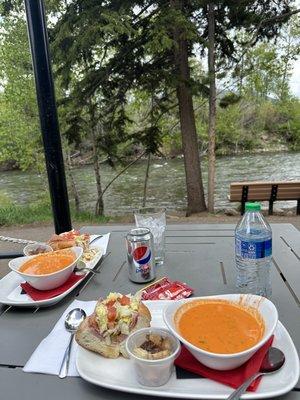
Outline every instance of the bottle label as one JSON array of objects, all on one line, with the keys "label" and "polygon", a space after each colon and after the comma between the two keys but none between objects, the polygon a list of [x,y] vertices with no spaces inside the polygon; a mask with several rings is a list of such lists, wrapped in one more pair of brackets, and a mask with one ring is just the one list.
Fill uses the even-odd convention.
[{"label": "bottle label", "polygon": [[237,255],[243,258],[254,259],[258,259],[268,257],[272,255],[272,239],[267,239],[269,240],[259,242],[253,241],[245,241],[238,238],[236,238],[236,255]]}]

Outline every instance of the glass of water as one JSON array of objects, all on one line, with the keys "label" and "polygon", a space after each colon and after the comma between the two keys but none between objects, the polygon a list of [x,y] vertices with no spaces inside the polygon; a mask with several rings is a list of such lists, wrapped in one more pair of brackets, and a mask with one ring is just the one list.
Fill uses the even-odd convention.
[{"label": "glass of water", "polygon": [[154,208],[146,207],[135,211],[134,213],[136,225],[138,227],[145,227],[149,228],[153,236],[154,246],[155,264],[163,264],[164,260],[165,252],[165,239],[166,219],[165,208]]}]

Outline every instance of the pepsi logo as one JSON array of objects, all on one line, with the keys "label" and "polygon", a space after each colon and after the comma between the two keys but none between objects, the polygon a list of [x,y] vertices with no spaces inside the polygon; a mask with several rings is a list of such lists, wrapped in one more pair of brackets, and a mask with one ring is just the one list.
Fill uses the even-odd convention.
[{"label": "pepsi logo", "polygon": [[142,265],[146,264],[150,261],[151,257],[151,251],[149,247],[145,246],[139,246],[141,247],[137,247],[133,252],[133,258],[138,264]]}]

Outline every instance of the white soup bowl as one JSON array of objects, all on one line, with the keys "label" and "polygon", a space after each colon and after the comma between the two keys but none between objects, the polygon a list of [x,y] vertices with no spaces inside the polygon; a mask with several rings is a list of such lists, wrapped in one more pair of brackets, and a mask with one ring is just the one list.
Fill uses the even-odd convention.
[{"label": "white soup bowl", "polygon": [[62,269],[55,272],[49,274],[39,275],[28,274],[23,272],[19,271],[20,267],[27,261],[37,256],[38,255],[30,256],[26,256],[13,259],[8,264],[10,269],[15,272],[19,275],[27,282],[33,287],[39,290],[50,290],[58,287],[65,283],[72,273],[78,261],[82,255],[83,251],[82,247],[73,247],[69,249],[74,253],[76,257],[74,261],[69,265]]},{"label": "white soup bowl", "polygon": [[[163,315],[165,323],[173,334],[183,343],[196,359],[206,366],[216,370],[229,370],[239,367],[251,358],[257,350],[263,346],[273,334],[278,321],[278,313],[274,304],[264,297],[253,295],[228,294],[226,295],[221,295],[193,298],[180,300],[176,302],[171,302],[164,310]],[[174,318],[177,311],[183,304],[195,302],[195,306],[199,300],[225,300],[232,302],[239,303],[242,297],[242,304],[246,306],[251,306],[257,309],[263,320],[265,325],[265,330],[262,339],[254,346],[244,351],[231,354],[222,354],[209,352],[195,346],[182,337],[175,324]]]}]

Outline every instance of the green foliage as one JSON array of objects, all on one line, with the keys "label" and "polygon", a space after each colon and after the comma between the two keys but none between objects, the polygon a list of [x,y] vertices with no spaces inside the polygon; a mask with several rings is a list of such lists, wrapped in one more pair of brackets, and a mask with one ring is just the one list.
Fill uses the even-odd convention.
[{"label": "green foliage", "polygon": [[[32,204],[28,205],[18,205],[6,200],[4,205],[1,201],[0,210],[0,226],[5,226],[22,224],[39,223],[52,222],[53,218],[51,206],[49,200],[42,199]],[[105,223],[110,220],[108,217],[96,216],[92,213],[83,211],[84,212],[77,213],[72,206],[71,211],[71,215],[73,223],[79,222],[94,223]],[[2,199],[1,195],[0,199]]]},{"label": "green foliage", "polygon": [[[271,151],[285,149],[296,150],[300,150],[300,103],[298,99],[291,97],[283,101],[272,99],[268,99],[258,102],[256,97],[244,96],[239,100],[225,106],[225,109],[221,101],[217,108],[216,135],[216,153],[217,155],[247,152]],[[196,110],[196,116],[197,130],[200,140],[201,145],[200,152],[206,153],[208,146],[208,110],[206,104]],[[176,142],[172,142],[179,151],[180,148],[180,141]],[[168,150],[170,146],[169,141],[164,141],[164,144]]]},{"label": "green foliage", "polygon": [[12,204],[8,204],[5,206],[2,205],[0,208],[0,226],[5,225],[26,224],[34,222],[49,222],[53,220],[50,203],[46,204],[39,202],[38,203],[25,206],[23,205]]},{"label": "green foliage", "polygon": [[97,223],[101,224],[102,223],[106,223],[110,221],[111,219],[110,217],[104,216],[97,216],[90,212],[86,211],[76,212],[75,210],[71,209],[71,213],[72,221],[76,222],[93,223],[97,224]]},{"label": "green foliage", "polygon": [[7,17],[0,21],[0,84],[3,88],[0,92],[0,162],[4,162],[14,160],[20,168],[24,170],[33,167],[39,169],[43,168],[43,158],[41,150],[42,146],[41,141],[37,108],[35,91],[31,63],[31,58],[28,45],[25,20],[22,15],[15,17]]},{"label": "green foliage", "polygon": [[275,127],[276,131],[276,134],[284,140],[285,139],[289,145],[292,150],[300,150],[300,104],[299,100],[291,99],[292,100],[282,103],[278,103],[277,107],[276,107],[278,115],[278,123]]},{"label": "green foliage", "polygon": [[251,103],[241,102],[240,103],[231,105],[224,109],[219,109],[217,118],[216,135],[217,139],[216,146],[216,150],[218,153],[227,152],[236,152],[248,150],[255,150],[255,146],[259,145],[258,139],[260,132],[258,128],[258,122],[255,115],[255,110]]},{"label": "green foliage", "polygon": [[230,105],[238,103],[241,99],[241,96],[233,92],[226,94],[225,96],[221,98],[219,104],[221,108],[225,108],[229,106]]},{"label": "green foliage", "polygon": [[286,66],[274,44],[268,44],[264,43],[252,49],[247,54],[247,58],[246,60],[248,71],[246,70],[247,78],[244,87],[244,92],[248,92],[253,96],[257,97],[257,99],[266,99],[271,96],[272,97],[281,98],[283,91],[285,94],[288,90],[288,77],[284,73]]}]

